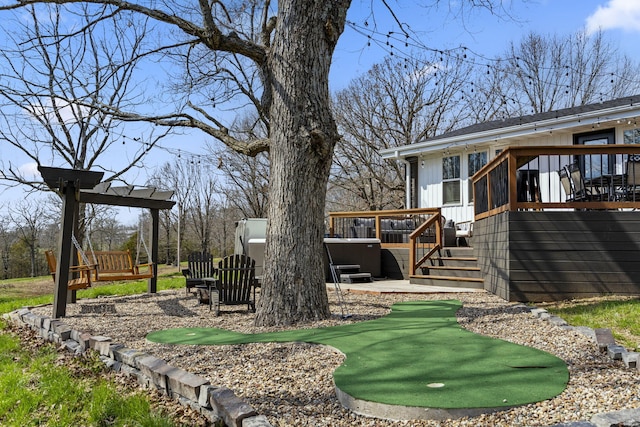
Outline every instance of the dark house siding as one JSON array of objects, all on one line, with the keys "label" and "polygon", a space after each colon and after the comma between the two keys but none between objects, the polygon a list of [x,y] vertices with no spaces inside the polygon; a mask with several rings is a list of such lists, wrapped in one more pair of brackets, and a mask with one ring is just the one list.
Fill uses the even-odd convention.
[{"label": "dark house siding", "polygon": [[485,275],[485,288],[507,300],[537,302],[589,297],[605,294],[630,295],[640,295],[640,212],[598,211],[569,211],[543,212],[521,211],[508,212],[476,222],[474,229],[474,247],[480,267]]}]

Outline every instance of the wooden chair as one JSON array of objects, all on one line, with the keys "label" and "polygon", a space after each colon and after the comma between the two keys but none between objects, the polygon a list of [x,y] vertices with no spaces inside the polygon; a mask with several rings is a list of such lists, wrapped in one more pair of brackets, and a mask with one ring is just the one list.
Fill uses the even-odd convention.
[{"label": "wooden chair", "polygon": [[[215,284],[218,295],[218,304],[215,304],[216,308],[216,315],[219,315],[219,307],[221,304],[228,305],[242,305],[247,304],[249,310],[255,313],[255,292],[257,284],[255,276],[255,261],[246,255],[235,254],[222,259],[218,265]],[[210,298],[215,298],[215,295],[210,295]]]},{"label": "wooden chair", "polygon": [[[67,285],[69,290],[74,290],[85,289],[91,287],[91,278],[92,274],[95,274],[96,269],[96,265],[81,265],[77,266],[71,266],[69,270],[71,277],[75,274],[78,276],[69,279]],[[57,261],[54,252],[46,249],[45,254],[49,269],[55,283],[56,277]]]},{"label": "wooden chair", "polygon": [[210,277],[214,277],[216,273],[216,269],[214,264],[213,255],[205,251],[206,252],[193,252],[188,255],[188,268],[182,270],[182,274],[184,275],[186,282],[186,293],[188,294],[191,288],[204,285],[204,281],[202,279]]}]

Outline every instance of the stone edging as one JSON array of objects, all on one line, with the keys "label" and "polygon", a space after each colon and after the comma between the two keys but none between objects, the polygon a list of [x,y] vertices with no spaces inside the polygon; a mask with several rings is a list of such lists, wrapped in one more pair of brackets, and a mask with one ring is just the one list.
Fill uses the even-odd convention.
[{"label": "stone edging", "polygon": [[[521,307],[540,319],[551,323],[565,330],[573,330],[586,336],[594,340],[600,352],[605,353],[613,360],[621,360],[627,368],[634,368],[640,371],[640,363],[639,359],[640,353],[634,352],[627,352],[626,348],[615,343],[612,333],[610,329],[593,329],[588,327],[580,326],[575,327],[570,325],[563,319],[557,316],[551,315],[547,310],[529,306],[520,303],[517,307]],[[590,421],[579,421],[566,423],[556,424],[550,427],[586,427],[635,426],[640,425],[640,409],[627,409],[607,413],[595,414]]]},{"label": "stone edging", "polygon": [[72,329],[60,320],[34,314],[29,308],[24,308],[2,315],[5,319],[17,325],[31,328],[44,340],[63,345],[67,350],[76,354],[81,354],[88,350],[93,350],[98,352],[103,363],[112,370],[124,373],[135,378],[142,386],[156,389],[160,392],[179,401],[182,405],[191,407],[215,424],[223,421],[227,427],[272,427],[265,415],[259,415],[251,406],[235,395],[231,389],[213,386],[204,378],[167,364],[164,360],[114,342],[109,337],[95,336]]},{"label": "stone edging", "polygon": [[538,318],[549,322],[565,330],[573,330],[582,334],[594,340],[600,352],[605,353],[613,360],[621,360],[627,368],[635,368],[640,370],[640,353],[636,352],[628,352],[625,347],[616,344],[610,329],[593,329],[588,327],[580,326],[575,327],[570,325],[563,319],[557,316],[551,315],[547,310],[520,304],[515,307],[522,307]]}]

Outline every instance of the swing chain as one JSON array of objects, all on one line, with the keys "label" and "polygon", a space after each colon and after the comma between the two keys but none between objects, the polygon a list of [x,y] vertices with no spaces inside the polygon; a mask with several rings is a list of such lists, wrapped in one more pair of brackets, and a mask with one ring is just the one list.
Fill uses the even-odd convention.
[{"label": "swing chain", "polygon": [[85,253],[82,249],[77,239],[73,233],[72,236],[72,241],[74,245],[81,257],[84,264],[87,265],[91,265]]}]

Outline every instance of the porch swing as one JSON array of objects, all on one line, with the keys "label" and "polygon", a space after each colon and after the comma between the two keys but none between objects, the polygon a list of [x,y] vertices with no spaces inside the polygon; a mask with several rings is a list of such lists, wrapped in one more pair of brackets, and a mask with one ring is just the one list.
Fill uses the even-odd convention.
[{"label": "porch swing", "polygon": [[139,263],[140,251],[140,246],[143,245],[147,255],[147,259],[151,260],[150,254],[142,234],[142,228],[140,224],[138,231],[136,250],[136,258],[134,263],[130,250],[116,251],[94,251],[90,239],[87,239],[90,251],[89,256],[78,248],[78,257],[83,260],[85,265],[96,265],[93,280],[98,282],[103,281],[112,281],[135,280],[148,279],[154,277],[153,263]]},{"label": "porch swing", "polygon": [[[68,280],[67,286],[69,290],[75,291],[73,290],[87,289],[92,285],[91,276],[97,274],[96,265],[89,263],[86,257],[80,258],[82,261],[82,265],[70,266],[69,270],[70,276],[77,276]],[[57,261],[56,256],[52,250],[46,250],[45,255],[50,272],[55,283],[56,279]],[[81,252],[81,249],[76,238],[72,234],[72,240],[75,247]]]}]

